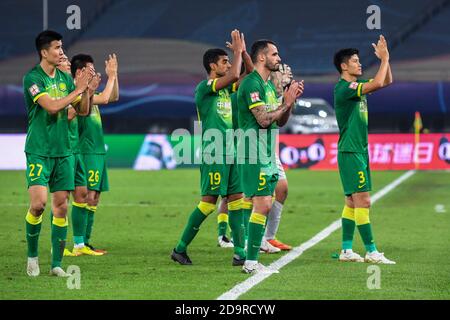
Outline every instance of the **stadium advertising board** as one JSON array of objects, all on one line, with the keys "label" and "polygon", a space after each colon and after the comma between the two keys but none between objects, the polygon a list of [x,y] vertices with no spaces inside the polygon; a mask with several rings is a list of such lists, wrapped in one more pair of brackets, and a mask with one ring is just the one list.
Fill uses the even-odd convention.
[{"label": "stadium advertising board", "polygon": [[[372,170],[407,170],[416,168],[416,163],[419,169],[428,170],[435,170],[450,169],[450,134],[439,133],[420,135],[419,143],[415,143],[415,134],[369,134],[369,149],[370,165]],[[137,170],[153,170],[195,167],[199,162],[198,137],[188,136],[184,138],[191,142],[191,159],[198,159],[190,164],[180,162],[175,148],[179,141],[172,139],[170,135],[154,134],[144,135],[140,134],[118,135],[105,135],[105,142],[107,149],[107,156],[108,166],[114,168],[133,168]],[[285,168],[294,169],[327,170],[337,170],[337,145],[339,136],[331,133],[326,135],[280,135],[279,154]],[[0,149],[9,151],[0,157],[0,170],[24,170],[26,164],[24,150],[26,134],[2,134],[0,138]]]},{"label": "stadium advertising board", "polygon": [[[414,134],[369,134],[369,150],[370,166],[372,170],[407,170],[417,168],[427,170],[450,169],[450,134],[426,134],[420,135],[419,141],[416,143]],[[337,170],[337,148],[339,135],[280,135],[280,158],[284,166],[288,168],[304,168],[314,170]]]}]

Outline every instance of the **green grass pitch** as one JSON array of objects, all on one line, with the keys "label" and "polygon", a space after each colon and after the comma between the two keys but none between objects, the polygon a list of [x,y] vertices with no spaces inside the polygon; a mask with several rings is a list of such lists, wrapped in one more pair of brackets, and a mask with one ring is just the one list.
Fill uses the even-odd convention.
[{"label": "green grass pitch", "polygon": [[[28,197],[25,186],[24,172],[0,172],[0,250],[1,254],[0,273],[0,299],[214,299],[249,277],[231,265],[232,250],[217,248],[217,222],[215,212],[206,221],[188,250],[194,266],[181,266],[170,260],[169,256],[181,233],[188,216],[198,202],[199,179],[198,170],[188,170],[140,172],[129,170],[110,170],[110,192],[103,194],[95,220],[92,243],[109,251],[105,257],[64,257],[63,266],[78,265],[81,271],[81,289],[67,289],[66,280],[49,276],[50,254],[49,202],[46,209],[40,240],[40,258],[41,276],[30,279],[26,274],[26,244],[24,231]],[[340,263],[331,256],[339,251],[341,234],[339,229],[286,266],[240,297],[242,299],[450,299],[450,244],[449,240],[450,220],[450,172],[436,172],[418,172],[376,203],[371,210],[371,219],[377,246],[389,258],[397,261],[397,265],[380,265],[380,289],[367,289],[368,264]],[[306,241],[340,217],[343,199],[338,173],[292,170],[287,172],[289,181],[289,196],[285,206],[278,234],[282,241],[297,246]],[[373,172],[373,194],[400,176],[404,172]],[[279,258],[282,254],[261,255],[260,261],[267,264]],[[359,234],[355,233],[355,252],[364,253]],[[72,232],[69,225],[68,247],[72,248]],[[436,205],[442,205],[444,210],[436,210]]]}]

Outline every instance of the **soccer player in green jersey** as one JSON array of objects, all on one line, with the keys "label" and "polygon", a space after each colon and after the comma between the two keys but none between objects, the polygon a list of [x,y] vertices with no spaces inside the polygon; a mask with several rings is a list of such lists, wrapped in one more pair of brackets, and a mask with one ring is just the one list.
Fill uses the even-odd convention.
[{"label": "soccer player in green jersey", "polygon": [[[275,190],[275,198],[270,211],[267,217],[266,230],[262,242],[261,249],[267,253],[275,253],[283,250],[287,251],[292,249],[292,246],[286,244],[277,239],[276,236],[281,219],[282,210],[288,194],[288,183],[286,174],[280,160],[278,153],[275,153],[278,172],[278,181]],[[293,76],[291,69],[288,65],[282,64],[278,70],[271,73],[270,78],[275,87],[278,99],[282,97],[285,88],[291,83]]]},{"label": "soccer player in green jersey", "polygon": [[[242,192],[236,166],[229,163],[234,161],[234,152],[233,143],[227,143],[226,132],[232,129],[232,111],[230,94],[235,90],[240,75],[243,53],[245,49],[245,43],[243,37],[237,29],[231,33],[232,42],[227,45],[233,52],[233,61],[231,65],[227,54],[223,49],[208,49],[203,56],[203,63],[209,78],[200,82],[196,88],[195,97],[198,115],[202,125],[202,163],[200,167],[201,179],[201,201],[191,214],[186,225],[180,240],[172,252],[171,257],[174,261],[184,265],[191,265],[192,262],[187,254],[187,248],[197,234],[201,224],[215,209],[218,196],[227,196],[230,227],[233,233],[234,247],[234,253],[232,265],[242,265],[245,260],[242,215],[241,205],[242,201]],[[218,133],[222,138],[220,143],[207,136],[214,131]]]},{"label": "soccer player in green jersey", "polygon": [[[224,248],[232,248],[234,244],[230,240],[226,235],[228,227],[228,201],[226,197],[222,197],[222,199],[218,207],[218,214],[217,218],[218,226],[218,246]],[[237,130],[239,128],[238,123],[238,115],[237,96],[237,92],[233,91],[230,96],[232,112],[232,124],[233,130]],[[251,58],[244,48],[243,54],[242,55],[243,63],[241,67],[241,74],[240,79],[243,79],[248,73],[252,72],[254,68],[252,63]],[[247,209],[249,200],[244,198],[241,206],[244,222],[244,229],[245,239],[247,239],[247,227],[249,216],[248,212],[252,210]],[[234,137],[234,145],[236,149],[237,143],[237,137]],[[234,166],[237,165],[235,160]],[[244,43],[245,46],[245,40]]]},{"label": "soccer player in green jersey", "polygon": [[[78,255],[89,255],[94,256],[106,254],[106,250],[96,249],[90,243],[95,216],[101,193],[109,190],[106,162],[106,152],[99,106],[113,102],[118,101],[119,97],[118,72],[118,64],[117,57],[113,53],[105,62],[105,69],[108,79],[104,89],[100,94],[94,94],[101,80],[100,73],[95,78],[97,86],[90,87],[91,103],[87,116],[83,117],[76,117],[71,121],[77,125],[73,127],[73,133],[77,144],[75,156],[78,157],[78,165],[76,169],[74,200],[72,204],[72,218],[74,242],[73,254]],[[76,79],[84,68],[90,68],[95,70],[94,61],[90,55],[78,54],[71,59],[71,75]]]},{"label": "soccer player in green jersey", "polygon": [[[291,250],[292,247],[275,238],[281,218],[281,214],[284,203],[287,197],[288,189],[286,174],[277,154],[276,159],[279,177],[275,191],[275,198],[270,212],[267,219],[265,234],[262,240],[261,246],[261,250],[267,253],[277,253],[283,250]],[[274,85],[276,90],[277,96],[281,100],[285,87],[292,81],[293,77],[291,69],[288,65],[282,64],[279,70],[271,73],[270,78]],[[228,218],[226,197],[220,202],[219,209],[218,222],[219,242],[219,246],[224,247],[233,247],[233,244],[226,238],[227,222]],[[252,209],[251,199],[243,199],[243,208],[245,235],[246,242],[248,239],[248,224]],[[238,130],[238,119],[237,92],[231,94],[232,107],[233,113],[233,129]],[[250,66],[250,72],[253,71],[253,64],[251,60],[245,64]]]},{"label": "soccer player in green jersey", "polygon": [[[246,273],[256,273],[273,272],[258,262],[259,252],[266,222],[266,218],[272,206],[272,198],[278,178],[278,171],[275,160],[274,147],[278,126],[282,126],[287,122],[292,107],[295,101],[303,93],[303,84],[293,81],[283,95],[283,102],[279,103],[273,83],[269,79],[270,73],[278,70],[281,60],[275,43],[269,40],[259,40],[252,45],[251,56],[255,70],[244,78],[239,88],[237,99],[239,111],[238,116],[239,128],[245,133],[239,137],[237,158],[240,176],[245,197],[252,199],[253,209],[249,221],[249,230],[246,260],[242,270]],[[270,157],[264,159],[262,155]],[[249,139],[245,137],[253,136]]]},{"label": "soccer player in green jersey", "polygon": [[[389,61],[389,53],[385,38],[380,36],[378,43],[373,45],[376,57],[381,61],[378,71],[372,81],[358,79],[362,74],[362,68],[359,58],[357,49],[348,48],[338,51],[334,57],[334,63],[341,77],[334,90],[335,111],[340,133],[338,144],[338,165],[345,196],[345,204],[342,214],[342,249],[339,259],[341,261],[365,262],[388,264],[395,264],[395,262],[388,259],[378,251],[374,241],[369,217],[371,182],[368,151],[368,111],[366,95],[389,85],[393,82]],[[359,231],[367,252],[364,259],[358,254],[352,250],[352,246],[355,224]]]},{"label": "soccer player in green jersey", "polygon": [[[72,203],[72,223],[73,230],[75,235],[78,228],[79,231],[80,220],[78,213],[87,205],[87,182],[85,169],[79,153],[78,144],[79,139],[77,116],[86,116],[89,110],[82,114],[77,114],[76,109],[69,105],[68,110],[69,130],[71,146],[75,160],[75,169],[74,173],[75,179],[75,189],[72,193],[74,200]],[[71,63],[66,55],[64,54],[58,66],[58,69],[69,74],[71,77]],[[77,256],[82,254],[95,255],[102,255],[96,253],[88,248],[83,247],[83,252],[73,252],[66,248],[64,250],[63,256]],[[96,74],[89,83],[87,92],[92,102],[92,94],[98,86],[99,82],[99,78]],[[74,242],[78,238],[74,235]]]},{"label": "soccer player in green jersey", "polygon": [[51,274],[64,277],[69,275],[61,267],[67,232],[67,199],[70,191],[74,189],[74,181],[73,172],[74,158],[69,139],[69,124],[67,114],[67,107],[81,95],[80,101],[76,107],[80,112],[85,112],[89,105],[89,97],[86,91],[93,74],[87,68],[83,71],[76,86],[69,75],[57,69],[63,55],[62,44],[62,36],[54,31],[47,30],[40,33],[35,40],[36,47],[41,61],[23,77],[24,93],[28,116],[28,129],[25,147],[27,166],[26,174],[28,190],[30,197],[30,207],[26,216],[26,234],[28,249],[27,274],[31,276],[38,276],[40,272],[38,260],[38,241],[41,228],[42,216],[47,200],[47,188],[49,187],[52,199],[51,209],[53,217],[51,230],[52,250]]}]

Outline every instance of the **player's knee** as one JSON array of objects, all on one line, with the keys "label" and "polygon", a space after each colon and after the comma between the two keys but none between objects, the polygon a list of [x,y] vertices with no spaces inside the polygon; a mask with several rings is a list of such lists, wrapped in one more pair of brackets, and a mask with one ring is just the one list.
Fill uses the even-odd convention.
[{"label": "player's knee", "polygon": [[268,215],[269,211],[270,212],[272,204],[270,203],[262,203],[255,206],[253,211],[263,215]]},{"label": "player's knee", "polygon": [[88,206],[97,206],[99,202],[98,199],[93,198],[89,198],[88,196],[87,201]]},{"label": "player's knee", "polygon": [[88,191],[85,189],[83,189],[79,191],[79,199],[80,199],[82,203],[86,203],[88,199]]},{"label": "player's knee", "polygon": [[288,189],[286,188],[282,188],[281,190],[277,190],[275,197],[276,200],[281,203],[284,203],[287,198],[288,194]]},{"label": "player's knee", "polygon": [[61,201],[63,202],[54,203],[53,206],[53,210],[56,212],[63,213],[67,213],[68,206],[67,201]]},{"label": "player's knee", "polygon": [[41,215],[44,211],[46,206],[46,201],[40,200],[36,201],[34,201],[31,203],[30,210],[31,211],[33,215],[37,216]]},{"label": "player's knee", "polygon": [[98,203],[98,199],[95,195],[95,193],[89,192],[86,197],[88,205],[91,206],[96,206]]},{"label": "player's knee", "polygon": [[371,201],[369,197],[363,199],[359,202],[362,203],[359,205],[363,208],[370,208],[371,204]]}]

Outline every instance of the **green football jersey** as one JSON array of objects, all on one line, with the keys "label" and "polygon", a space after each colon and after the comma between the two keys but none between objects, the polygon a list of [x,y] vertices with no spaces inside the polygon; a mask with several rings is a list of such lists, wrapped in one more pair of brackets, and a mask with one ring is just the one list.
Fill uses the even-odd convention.
[{"label": "green football jersey", "polygon": [[368,111],[366,95],[362,95],[362,85],[370,80],[358,80],[354,82],[349,82],[341,78],[334,88],[334,99],[336,116],[339,128],[340,134],[338,145],[338,151],[343,152],[355,152],[364,153],[368,151]]},{"label": "green football jersey", "polygon": [[231,95],[232,114],[232,126],[234,130],[238,129],[239,128],[238,119],[238,111],[237,96],[237,92],[233,92]]},{"label": "green football jersey", "polygon": [[38,63],[35,67],[26,74],[23,80],[24,94],[28,118],[28,125],[27,136],[25,146],[25,153],[34,154],[47,157],[64,157],[72,154],[69,136],[69,125],[66,108],[53,115],[49,114],[46,110],[39,105],[37,101],[40,97],[47,94],[54,99],[59,99],[66,96],[75,89],[74,83],[70,75],[57,69],[53,78],[47,75]]},{"label": "green football jersey", "polygon": [[79,117],[78,121],[79,139],[79,147],[80,153],[85,154],[106,154],[102,124],[100,112],[98,105],[92,105],[89,116],[83,117]]},{"label": "green football jersey", "polygon": [[[195,99],[198,117],[202,124],[202,149],[203,155],[233,156],[234,152],[232,147],[232,143],[227,143],[226,135],[226,131],[233,128],[232,117],[232,108],[230,95],[234,90],[235,86],[234,85],[218,90],[216,90],[215,86],[218,79],[202,80],[197,86],[195,92]],[[223,143],[221,148],[220,146],[213,147],[214,142],[214,138],[206,137],[205,139],[205,132],[210,129],[218,129],[222,134]],[[214,148],[216,152],[211,152]]]},{"label": "green football jersey", "polygon": [[69,122],[69,136],[71,148],[74,154],[77,153],[79,153],[79,141],[78,122],[78,116],[76,116],[70,121]]},{"label": "green football jersey", "polygon": [[[238,158],[253,159],[259,154],[260,150],[270,157],[274,151],[275,153],[276,133],[278,126],[274,122],[267,130],[267,139],[260,139],[260,134],[259,130],[263,129],[258,123],[251,110],[252,108],[265,105],[267,112],[275,111],[280,105],[276,92],[274,84],[269,80],[265,82],[256,70],[255,70],[242,80],[238,90],[237,99],[239,112],[238,119],[239,128],[246,133],[251,129],[256,133],[257,141],[247,141],[250,139],[239,139],[238,144]],[[257,154],[249,148],[257,146]],[[243,156],[241,153],[241,148],[246,150]],[[243,143],[245,144],[245,149],[240,145]],[[273,164],[275,170],[277,165]]]}]

